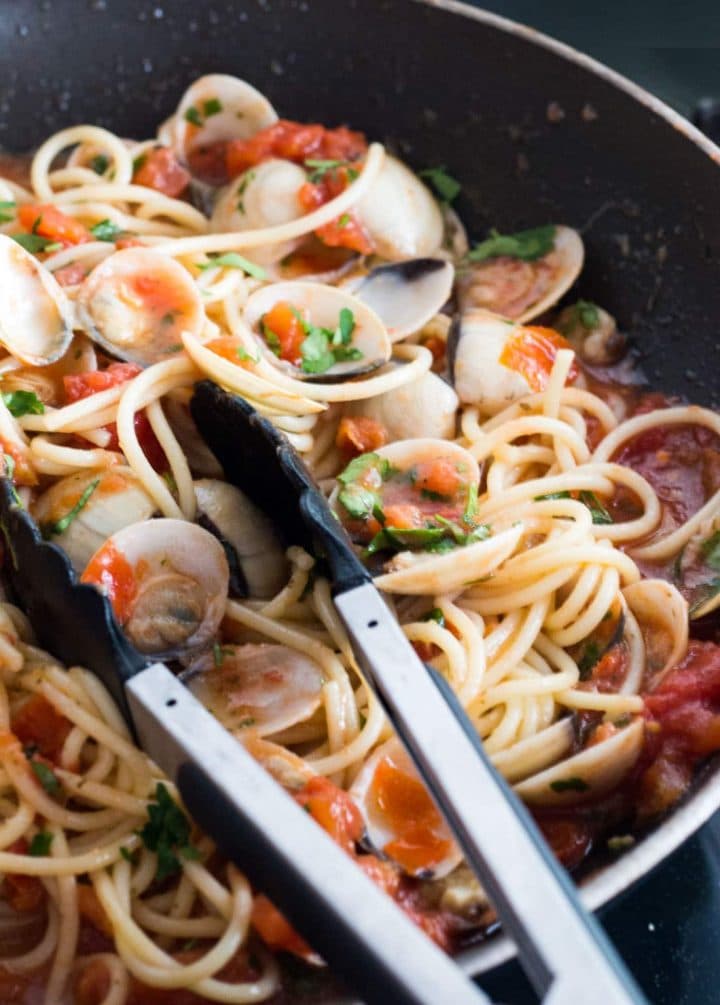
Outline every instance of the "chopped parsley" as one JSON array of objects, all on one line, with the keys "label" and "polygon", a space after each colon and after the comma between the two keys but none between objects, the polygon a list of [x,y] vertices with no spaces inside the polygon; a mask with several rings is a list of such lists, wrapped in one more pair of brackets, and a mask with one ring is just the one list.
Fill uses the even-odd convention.
[{"label": "chopped parsley", "polygon": [[580,299],[574,306],[575,317],[586,330],[592,330],[598,327],[600,323],[599,309],[594,303]]},{"label": "chopped parsley", "polygon": [[236,194],[238,200],[236,205],[237,211],[244,214],[245,213],[244,196],[249,185],[255,179],[255,171],[250,170],[244,174],[237,189]]},{"label": "chopped parsley", "polygon": [[374,514],[378,517],[378,510],[381,514],[381,500],[377,493],[359,484],[355,483],[344,488],[339,492],[338,501],[353,519],[366,519]]},{"label": "chopped parsley", "polygon": [[63,534],[76,518],[88,502],[100,483],[100,478],[96,478],[85,488],[77,502],[68,512],[56,522],[46,526],[43,533],[46,537]]},{"label": "chopped parsley", "polygon": [[533,261],[543,257],[553,250],[556,230],[555,225],[546,225],[522,231],[508,235],[501,234],[496,230],[491,230],[491,236],[474,247],[468,254],[467,259],[472,262],[482,262],[498,257],[510,257],[525,261]]},{"label": "chopped parsley", "polygon": [[11,493],[15,504],[22,507],[22,501],[17,492],[14,482],[14,477],[16,464],[14,458],[10,455],[4,452],[3,457],[5,468],[5,477],[9,479],[11,483]]},{"label": "chopped parsley", "polygon": [[89,229],[91,233],[97,240],[107,242],[114,242],[123,232],[122,228],[109,219],[104,219]]},{"label": "chopped parsley", "polygon": [[262,324],[262,332],[268,346],[275,355],[279,357],[282,351],[282,347],[279,336],[263,321]]},{"label": "chopped parsley", "polygon": [[147,161],[148,153],[144,153],[136,157],[133,161],[133,175],[137,174],[140,171]]},{"label": "chopped parsley", "polygon": [[197,108],[195,106],[191,106],[184,112],[184,117],[186,121],[198,127],[202,126],[203,122],[201,115]]},{"label": "chopped parsley", "polygon": [[419,171],[419,177],[427,180],[433,188],[441,201],[449,204],[459,195],[462,186],[457,180],[447,173],[444,165],[429,168]]},{"label": "chopped parsley", "polygon": [[713,533],[707,540],[702,543],[701,550],[703,556],[706,564],[713,569],[720,570],[720,530]]},{"label": "chopped parsley", "polygon": [[223,110],[223,106],[220,100],[216,98],[207,99],[203,104],[203,113],[206,119],[211,117],[219,113]]},{"label": "chopped parsley", "polygon": [[399,528],[385,527],[376,534],[370,542],[366,550],[368,556],[383,551],[423,550],[442,554],[459,546],[465,546],[485,540],[490,536],[490,527],[484,523],[467,532],[457,524],[437,514],[435,521],[422,528]]},{"label": "chopped parsley", "polygon": [[566,490],[545,494],[534,497],[534,501],[548,501],[570,499],[572,498],[571,493]]},{"label": "chopped parsley", "polygon": [[267,276],[265,269],[234,252],[232,252],[216,256],[211,256],[207,263],[196,263],[198,268],[202,271],[216,267],[240,269],[252,277],[261,280],[265,280]]},{"label": "chopped parsley", "polygon": [[13,219],[16,208],[16,203],[13,201],[0,201],[0,225],[9,222]]},{"label": "chopped parsley", "polygon": [[347,227],[351,220],[350,213],[343,213],[338,219],[337,224],[340,229]]},{"label": "chopped parsley", "polygon": [[367,452],[353,459],[337,477],[343,485],[349,485],[358,479],[370,469],[377,470],[382,481],[386,481],[395,470],[387,459],[374,452]]},{"label": "chopped parsley", "polygon": [[550,783],[550,788],[555,792],[560,793],[568,791],[584,792],[588,790],[590,786],[584,780],[579,777],[573,777],[565,779],[559,779]]},{"label": "chopped parsley", "polygon": [[315,159],[311,158],[304,161],[305,169],[309,169],[309,181],[314,184],[320,182],[328,172],[336,170],[340,168],[347,168],[347,173],[349,181],[353,181],[359,176],[359,171],[349,161],[337,159]]},{"label": "chopped parsley", "polygon": [[26,390],[18,390],[9,392],[2,392],[2,398],[4,403],[10,412],[16,419],[28,414],[44,415],[45,409],[44,403],[40,400],[35,392]]},{"label": "chopped parsley", "polygon": [[442,627],[445,627],[445,618],[441,609],[436,607],[432,609],[426,614],[422,618],[423,621],[434,621]]},{"label": "chopped parsley", "polygon": [[230,647],[222,647],[217,641],[213,646],[213,661],[215,668],[220,668],[224,663],[225,656],[229,656],[233,654],[233,649]]},{"label": "chopped parsley", "polygon": [[45,831],[39,831],[33,838],[28,849],[28,855],[36,857],[41,857],[49,855],[53,839],[53,833]]},{"label": "chopped parsley", "polygon": [[[350,344],[356,327],[354,313],[349,308],[342,308],[339,313],[337,326],[334,330],[314,325],[303,318],[299,311],[293,308],[293,312],[302,327],[305,337],[300,345],[300,369],[305,373],[315,375],[324,374],[337,363],[362,359],[364,354]],[[282,350],[281,341],[276,333],[261,318],[261,329],[269,348],[280,357]]]},{"label": "chopped parsley", "polygon": [[181,868],[180,857],[188,860],[199,858],[199,852],[190,842],[191,827],[188,818],[172,798],[166,786],[157,782],[154,801],[148,804],[148,821],[138,833],[146,847],[157,854],[157,865],[156,880],[161,881],[179,872]]},{"label": "chopped parsley", "polygon": [[219,99],[215,98],[205,100],[202,104],[202,112],[195,106],[191,106],[185,111],[184,116],[185,120],[195,126],[201,127],[207,119],[221,112],[223,108],[222,104]]},{"label": "chopped parsley", "polygon": [[90,168],[98,175],[103,175],[106,171],[110,162],[108,157],[103,154],[98,154],[89,161]]},{"label": "chopped parsley", "polygon": [[27,251],[32,254],[53,252],[59,250],[63,247],[62,243],[42,236],[36,233],[20,233],[10,235],[12,239]]},{"label": "chopped parsley", "polygon": [[580,493],[580,501],[590,510],[593,524],[600,525],[612,524],[614,522],[612,517],[593,492],[583,490]]},{"label": "chopped parsley", "polygon": [[471,481],[468,485],[466,505],[463,514],[463,522],[467,524],[471,524],[478,507],[478,485]]},{"label": "chopped parsley", "polygon": [[239,360],[244,361],[242,362],[249,361],[257,364],[260,360],[258,355],[254,355],[250,353],[242,346],[238,346],[236,349],[236,354]]},{"label": "chopped parsley", "polygon": [[61,790],[60,782],[51,768],[42,761],[34,760],[30,760],[30,766],[37,779],[46,793],[52,796],[56,796],[60,794]]},{"label": "chopped parsley", "polygon": [[579,675],[581,680],[588,680],[593,669],[600,659],[600,648],[596,642],[592,641],[585,646],[582,655],[578,662]]},{"label": "chopped parsley", "polygon": [[136,864],[137,858],[136,853],[132,851],[125,846],[120,846],[119,850],[120,854],[123,859],[131,864]]}]

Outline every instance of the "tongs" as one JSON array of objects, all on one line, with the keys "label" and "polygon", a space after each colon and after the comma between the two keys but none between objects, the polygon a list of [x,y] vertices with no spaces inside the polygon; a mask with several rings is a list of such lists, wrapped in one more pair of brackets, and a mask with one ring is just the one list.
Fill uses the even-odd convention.
[{"label": "tongs", "polygon": [[[143,748],[176,784],[193,819],[276,905],[337,973],[368,1002],[427,1005],[487,1001],[486,997],[351,861],[162,663],[151,664],[129,644],[117,626],[108,601],[92,586],[77,583],[69,563],[59,548],[43,541],[35,524],[18,503],[8,480],[0,485],[0,522],[8,547],[7,578],[43,644],[66,663],[83,664],[96,673],[112,694]],[[551,854],[529,814],[487,760],[476,733],[442,677],[419,660],[299,457],[281,434],[245,402],[205,380],[197,385],[190,407],[198,429],[224,469],[227,480],[240,488],[275,521],[289,543],[301,544],[321,558],[360,667],[400,737],[517,947],[524,970],[547,1005],[622,1005],[646,1001],[596,921],[582,907],[572,885]]]}]

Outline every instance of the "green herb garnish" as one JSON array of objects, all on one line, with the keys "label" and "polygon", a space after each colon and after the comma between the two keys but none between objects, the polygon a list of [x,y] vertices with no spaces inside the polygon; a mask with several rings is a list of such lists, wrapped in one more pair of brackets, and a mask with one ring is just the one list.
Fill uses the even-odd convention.
[{"label": "green herb garnish", "polygon": [[51,768],[42,761],[34,760],[30,760],[30,766],[37,779],[46,793],[52,796],[60,795],[61,790],[60,782]]},{"label": "green herb garnish", "polygon": [[64,533],[86,505],[94,492],[100,483],[100,478],[96,478],[87,486],[72,509],[57,521],[49,526],[45,529],[45,536],[59,535]]},{"label": "green herb garnish", "polygon": [[245,214],[244,200],[244,196],[248,186],[255,178],[255,171],[249,171],[244,174],[236,192],[238,199],[236,206],[237,210],[242,213]]},{"label": "green herb garnish", "polygon": [[572,777],[565,779],[559,779],[550,783],[550,787],[554,792],[561,793],[567,791],[572,791],[583,792],[588,790],[590,786],[582,779],[578,777]]},{"label": "green herb garnish", "polygon": [[147,161],[147,153],[143,153],[137,157],[133,161],[133,175],[137,174],[140,171]]},{"label": "green herb garnish", "polygon": [[259,363],[259,356],[251,354],[242,346],[238,346],[236,349],[236,354],[239,360],[244,361],[250,361],[254,363]]},{"label": "green herb garnish", "polygon": [[156,786],[154,801],[148,805],[148,821],[138,833],[146,847],[157,854],[158,860],[156,878],[160,882],[181,870],[181,859],[199,859],[199,852],[190,842],[191,827],[188,818],[172,798],[166,786],[159,782]]},{"label": "green herb garnish", "polygon": [[9,236],[27,251],[32,254],[53,252],[62,249],[61,243],[42,236],[36,233],[19,233],[10,235]]},{"label": "green herb garnish", "polygon": [[713,533],[707,540],[702,543],[701,550],[703,556],[706,564],[713,569],[720,570],[720,530]]},{"label": "green herb garnish", "polygon": [[598,662],[601,654],[600,649],[597,643],[592,641],[585,646],[583,653],[578,663],[579,674],[581,680],[587,680],[591,675],[592,670]]},{"label": "green herb garnish", "polygon": [[28,414],[44,414],[45,410],[44,403],[40,400],[35,392],[24,390],[18,390],[9,392],[2,392],[2,398],[4,403],[10,412],[16,419]]},{"label": "green herb garnish", "polygon": [[223,106],[220,100],[216,98],[207,99],[203,104],[203,113],[206,119],[219,113],[223,110]]},{"label": "green herb garnish", "polygon": [[463,522],[467,524],[471,524],[478,507],[478,487],[476,483],[471,482],[468,484],[466,504],[463,514]]},{"label": "green herb garnish", "polygon": [[357,480],[370,469],[377,470],[382,481],[386,481],[394,471],[389,461],[374,452],[368,452],[357,457],[350,461],[343,471],[336,478],[344,485],[348,485]]},{"label": "green herb garnish", "polygon": [[203,271],[210,268],[220,267],[240,269],[252,277],[260,280],[264,280],[268,277],[265,269],[234,252],[224,254],[213,257],[206,263],[196,263],[198,268]]},{"label": "green herb garnish", "polygon": [[338,501],[353,519],[367,519],[381,508],[381,503],[378,494],[356,483],[350,485],[339,492]]},{"label": "green herb garnish", "polygon": [[612,517],[593,492],[583,490],[580,493],[580,501],[590,510],[593,524],[600,525],[612,524],[614,522]]},{"label": "green herb garnish", "polygon": [[103,154],[98,154],[89,161],[90,168],[98,175],[103,175],[107,169],[110,162],[108,157]]},{"label": "green herb garnish", "polygon": [[546,225],[536,228],[530,229],[507,235],[500,234],[497,230],[492,230],[489,238],[474,247],[468,254],[467,259],[472,262],[482,262],[498,257],[510,257],[525,261],[533,261],[543,257],[553,250],[556,230],[555,225]]},{"label": "green herb garnish", "polygon": [[345,160],[335,159],[315,159],[311,158],[304,161],[305,166],[309,170],[309,181],[314,184],[322,180],[329,171],[334,171],[340,168],[344,167],[348,168],[348,176],[350,181],[354,181],[357,177],[359,172],[351,166],[351,162]]},{"label": "green herb garnish", "polygon": [[599,309],[594,303],[580,299],[574,306],[575,315],[577,319],[586,330],[592,330],[598,327],[600,323]]},{"label": "green herb garnish", "polygon": [[123,229],[109,219],[104,219],[89,229],[90,231],[97,240],[107,242],[114,242],[123,233]]},{"label": "green herb garnish", "polygon": [[184,117],[186,121],[198,127],[202,126],[203,121],[199,111],[195,106],[191,106],[184,112]]},{"label": "green herb garnish", "polygon": [[137,854],[129,849],[125,846],[120,846],[119,850],[120,854],[123,859],[131,864],[136,864],[137,858]]},{"label": "green herb garnish", "polygon": [[566,490],[560,491],[541,495],[534,497],[534,501],[545,501],[558,500],[571,499],[572,497],[569,491]]},{"label": "green herb garnish", "polygon": [[634,846],[635,842],[635,838],[631,835],[623,835],[621,836],[614,836],[608,839],[607,844],[608,849],[613,853],[618,854]]},{"label": "green herb garnish", "polygon": [[33,837],[28,849],[28,855],[36,857],[41,857],[49,855],[53,839],[53,833],[45,831],[39,831]]},{"label": "green herb garnish", "polygon": [[13,219],[16,208],[16,203],[13,201],[0,201],[0,225],[9,222]]},{"label": "green herb garnish", "polygon": [[347,227],[351,220],[350,213],[343,213],[338,219],[337,224],[339,228],[343,228]]},{"label": "green herb garnish", "polygon": [[423,616],[422,621],[434,621],[442,627],[445,627],[445,618],[441,609],[436,607]]},{"label": "green herb garnish", "polygon": [[268,346],[275,355],[279,357],[282,351],[282,347],[279,336],[262,320],[262,332]]},{"label": "green herb garnish", "polygon": [[425,169],[419,172],[419,177],[427,180],[431,185],[442,202],[451,203],[459,194],[461,190],[461,185],[457,180],[447,173],[444,165]]}]

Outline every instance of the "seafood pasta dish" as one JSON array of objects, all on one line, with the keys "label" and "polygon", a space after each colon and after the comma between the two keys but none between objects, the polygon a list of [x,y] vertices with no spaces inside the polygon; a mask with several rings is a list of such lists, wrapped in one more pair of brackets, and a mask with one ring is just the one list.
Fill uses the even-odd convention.
[{"label": "seafood pasta dish", "polygon": [[[515,233],[466,234],[460,185],[442,165],[409,165],[346,124],[284,121],[260,92],[237,78],[215,74],[196,81],[152,139],[132,141],[93,125],[74,126],[49,137],[30,160],[0,156],[0,434],[5,476],[46,539],[65,552],[79,579],[105,592],[128,643],[149,659],[165,659],[206,706],[382,889],[449,953],[488,935],[494,913],[361,675],[315,556],[282,540],[267,516],[230,483],[194,425],[189,406],[195,382],[206,378],[248,401],[284,433],[310,469],[416,651],[450,682],[497,768],[527,804],[559,859],[571,870],[601,855],[618,855],[683,796],[702,760],[720,747],[720,660],[714,612],[720,603],[720,416],[646,388],[613,316],[582,296],[583,241],[560,220]],[[172,784],[133,743],[120,713],[95,676],[40,649],[25,615],[7,599],[0,608],[0,1001],[30,1005],[183,1005],[294,1000],[323,974],[323,963],[271,903],[193,826]]]}]

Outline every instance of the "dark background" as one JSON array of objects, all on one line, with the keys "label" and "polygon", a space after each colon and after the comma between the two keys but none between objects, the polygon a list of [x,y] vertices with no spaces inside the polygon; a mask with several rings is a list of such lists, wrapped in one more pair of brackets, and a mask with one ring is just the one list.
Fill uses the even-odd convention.
[{"label": "dark background", "polygon": [[[702,98],[720,98],[720,4],[614,1],[593,5],[584,0],[488,0],[472,4],[527,24],[588,53],[659,96],[687,117],[691,118]],[[720,818],[716,817],[636,890],[602,913],[602,920],[617,947],[638,978],[653,1005],[719,1005],[718,963],[720,959]],[[494,999],[515,1005],[528,1005],[536,1000],[513,964],[480,981]]]}]

